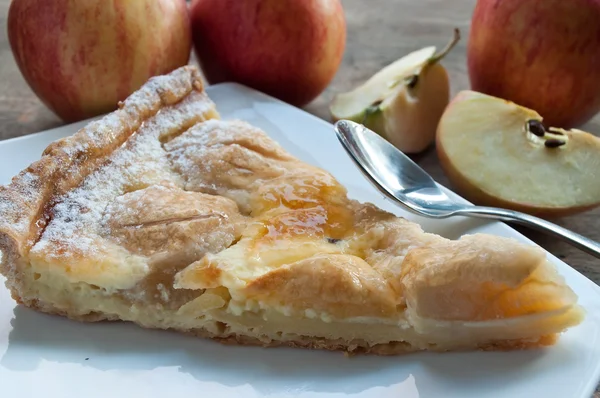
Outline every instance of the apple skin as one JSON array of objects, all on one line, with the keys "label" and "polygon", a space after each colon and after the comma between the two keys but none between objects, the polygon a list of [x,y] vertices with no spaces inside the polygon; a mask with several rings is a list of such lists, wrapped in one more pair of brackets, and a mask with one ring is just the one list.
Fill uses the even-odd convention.
[{"label": "apple skin", "polygon": [[188,63],[191,50],[191,31],[187,6],[184,0],[158,0],[148,1],[126,0],[55,0],[49,1],[27,0],[13,0],[10,5],[8,16],[8,37],[15,60],[26,81],[42,102],[67,123],[99,115],[114,110],[119,102],[136,90],[152,76],[164,74]]},{"label": "apple skin", "polygon": [[303,106],[318,96],[332,80],[341,62],[346,42],[346,24],[342,6],[339,0],[195,0],[190,8],[194,46],[203,72],[208,82],[212,84],[227,81],[234,81],[259,90],[296,106]]},{"label": "apple skin", "polygon": [[509,100],[539,112],[544,118],[545,125],[564,128],[576,127],[591,119],[600,109],[600,0],[478,0],[472,18],[472,24],[468,45],[468,68],[472,90]]}]

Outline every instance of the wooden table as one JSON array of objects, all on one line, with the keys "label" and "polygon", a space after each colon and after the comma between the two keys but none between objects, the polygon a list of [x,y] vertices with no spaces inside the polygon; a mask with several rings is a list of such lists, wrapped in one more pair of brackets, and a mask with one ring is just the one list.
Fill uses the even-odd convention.
[{"label": "wooden table", "polygon": [[[443,46],[452,34],[452,28],[457,27],[461,30],[463,38],[459,44],[448,56],[444,62],[450,73],[453,93],[469,87],[466,69],[466,47],[471,15],[475,0],[343,0],[348,26],[347,46],[343,62],[333,82],[319,98],[306,107],[307,111],[328,120],[327,106],[334,93],[347,90],[362,82],[384,66],[410,51],[429,45]],[[6,16],[10,0],[0,0],[0,140],[28,134],[61,125],[61,121],[42,105],[23,80],[12,57],[6,35]],[[594,281],[600,284],[600,262],[578,250],[556,240],[525,229],[518,229],[523,233]],[[600,209],[558,220],[560,225],[600,241]],[[441,170],[434,151],[428,151],[417,158],[419,163],[441,183],[447,185],[448,181]],[[586,126],[585,130],[600,134],[600,116]],[[598,391],[593,398],[600,398]]]}]

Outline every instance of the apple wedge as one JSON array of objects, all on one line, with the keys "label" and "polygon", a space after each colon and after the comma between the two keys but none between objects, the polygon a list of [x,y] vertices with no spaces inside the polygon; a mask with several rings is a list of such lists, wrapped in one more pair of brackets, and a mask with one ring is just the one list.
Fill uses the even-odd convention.
[{"label": "apple wedge", "polygon": [[440,121],[436,135],[437,152],[443,169],[457,191],[473,203],[512,209],[544,217],[564,216],[587,210],[600,205],[600,139],[588,133],[578,130],[546,129],[542,123],[542,117],[536,112],[508,101],[473,91],[462,91],[449,104]]},{"label": "apple wedge", "polygon": [[453,48],[460,38],[459,30],[455,30],[454,39],[438,54],[435,47],[427,47],[408,54],[382,69],[360,86],[349,92],[336,95],[330,105],[330,112],[334,120],[346,119],[361,123],[385,138],[403,152],[410,153],[421,152],[434,142],[437,124],[450,99],[450,90],[447,70],[440,64],[440,60]]}]

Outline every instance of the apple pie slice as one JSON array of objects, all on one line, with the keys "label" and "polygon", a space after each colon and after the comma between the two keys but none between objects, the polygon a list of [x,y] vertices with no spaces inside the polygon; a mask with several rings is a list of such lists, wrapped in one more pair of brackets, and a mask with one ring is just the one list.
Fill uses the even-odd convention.
[{"label": "apple pie slice", "polygon": [[112,113],[48,147],[41,157],[0,190],[0,247],[3,253],[0,269],[15,300],[36,310],[84,321],[119,320],[134,322],[144,327],[177,330],[225,342],[271,346],[283,345],[392,355],[417,350],[510,349],[551,345],[561,331],[578,324],[584,315],[577,298],[539,248],[501,237],[477,234],[451,240],[424,232],[418,225],[367,204],[352,200],[331,174],[294,158],[262,131],[242,121],[223,121],[203,88],[196,68],[187,66],[150,80]]}]

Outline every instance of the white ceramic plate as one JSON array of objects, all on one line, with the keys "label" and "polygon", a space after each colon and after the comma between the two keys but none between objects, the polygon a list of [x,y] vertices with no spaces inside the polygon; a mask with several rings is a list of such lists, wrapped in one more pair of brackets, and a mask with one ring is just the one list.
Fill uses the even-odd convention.
[{"label": "white ceramic plate", "polygon": [[[392,357],[361,356],[349,358],[339,353],[280,348],[272,349],[230,346],[169,332],[146,330],[127,323],[84,324],[38,313],[16,305],[5,288],[0,286],[0,388],[2,396],[11,397],[188,397],[318,397],[487,398],[498,397],[589,398],[600,379],[600,288],[556,258],[552,257],[588,312],[584,323],[564,334],[556,346],[543,350],[500,353],[481,352],[436,354],[422,353]],[[457,219],[434,222],[408,214],[385,199],[360,174],[337,141],[331,125],[309,114],[257,92],[235,84],[223,84],[207,88],[224,119],[239,118],[259,126],[294,155],[331,172],[348,188],[351,196],[420,222],[426,230],[453,238],[475,230],[530,241],[504,224]],[[51,141],[74,133],[84,122],[0,143],[0,184],[8,183],[11,177],[39,157],[42,151]]]}]

